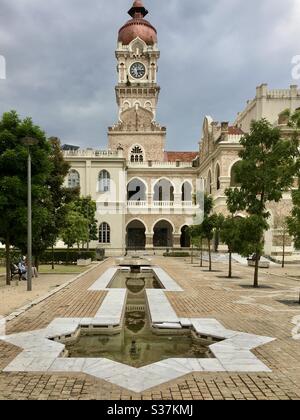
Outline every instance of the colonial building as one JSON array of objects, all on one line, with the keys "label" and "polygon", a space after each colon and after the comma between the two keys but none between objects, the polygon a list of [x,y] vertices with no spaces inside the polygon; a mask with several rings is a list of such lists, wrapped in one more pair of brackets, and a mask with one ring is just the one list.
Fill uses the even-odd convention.
[{"label": "colonial building", "polygon": [[[274,125],[281,124],[282,129],[287,130],[286,121],[280,121],[280,113],[287,108],[293,111],[300,107],[300,92],[296,85],[287,90],[269,91],[267,85],[259,86],[255,99],[248,102],[246,109],[238,115],[234,124],[216,122],[209,116],[204,119],[202,136],[199,150],[188,152],[175,152],[166,150],[166,128],[160,125],[156,118],[160,87],[157,82],[159,53],[157,31],[145,18],[148,13],[141,0],[136,0],[128,13],[131,18],[119,31],[116,53],[117,67],[117,84],[115,90],[118,109],[118,117],[116,123],[108,129],[108,150],[66,150],[63,154],[72,167],[66,183],[69,187],[80,186],[82,196],[89,195],[97,202],[97,218],[99,226],[99,240],[90,246],[104,246],[108,255],[119,255],[127,249],[143,249],[158,252],[167,248],[188,248],[190,244],[186,231],[188,226],[201,218],[201,200],[204,190],[213,196],[215,203],[215,211],[226,213],[226,201],[224,192],[227,187],[235,185],[234,166],[239,159],[238,154],[241,147],[239,142],[243,134],[249,131],[251,121],[265,117]],[[272,216],[270,222],[271,228],[266,237],[266,253],[270,255],[280,252],[278,238],[282,213],[291,208],[291,196],[285,195],[283,203],[270,209]],[[294,250],[290,242],[290,251]]]}]

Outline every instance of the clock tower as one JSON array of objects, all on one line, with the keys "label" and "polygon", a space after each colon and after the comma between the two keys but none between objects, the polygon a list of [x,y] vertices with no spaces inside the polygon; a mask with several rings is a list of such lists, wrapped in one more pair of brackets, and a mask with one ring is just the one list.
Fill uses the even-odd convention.
[{"label": "clock tower", "polygon": [[144,18],[148,13],[141,0],[136,0],[128,13],[131,18],[119,31],[116,53],[117,65],[118,83],[115,87],[119,121],[115,126],[109,128],[109,146],[113,151],[120,146],[124,149],[127,159],[134,162],[137,158],[137,154],[131,151],[140,149],[139,161],[154,160],[163,161],[166,132],[165,128],[156,123],[156,112],[160,88],[157,82],[158,61],[160,54],[157,43],[157,30]]}]

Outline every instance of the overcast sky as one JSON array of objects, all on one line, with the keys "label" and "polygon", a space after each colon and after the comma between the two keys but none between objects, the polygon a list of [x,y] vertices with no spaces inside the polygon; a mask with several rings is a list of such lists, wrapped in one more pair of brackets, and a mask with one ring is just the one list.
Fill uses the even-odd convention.
[{"label": "overcast sky", "polygon": [[[157,121],[168,128],[168,150],[197,150],[197,143],[200,139],[203,117],[210,114],[217,121],[234,121],[237,112],[243,109],[247,99],[254,98],[256,86],[266,81],[271,88],[285,88],[298,82],[291,77],[292,57],[300,54],[300,0],[145,0],[144,4],[151,11],[147,18],[158,30],[161,57],[159,65],[159,82],[162,88],[158,110]],[[116,47],[118,30],[130,17],[126,14],[133,0],[0,0],[0,54],[7,59],[7,80],[0,80],[0,113],[15,108],[22,117],[29,116],[46,131],[47,135],[60,137],[63,143],[77,144],[83,147],[105,148],[107,144],[107,127],[115,123],[117,116],[114,88],[117,79],[114,52]]]}]

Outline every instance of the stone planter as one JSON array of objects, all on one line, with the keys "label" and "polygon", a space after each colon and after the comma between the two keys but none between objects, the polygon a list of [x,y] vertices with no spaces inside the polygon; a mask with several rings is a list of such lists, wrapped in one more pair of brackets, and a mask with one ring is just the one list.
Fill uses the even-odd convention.
[{"label": "stone planter", "polygon": [[80,259],[78,260],[77,261],[77,266],[87,266],[91,265],[92,261],[91,259]]},{"label": "stone planter", "polygon": [[[260,260],[259,264],[259,268],[265,269],[269,269],[270,267],[270,263],[268,262],[261,262]],[[248,266],[251,267],[255,267],[255,261],[251,260],[248,260]]]}]

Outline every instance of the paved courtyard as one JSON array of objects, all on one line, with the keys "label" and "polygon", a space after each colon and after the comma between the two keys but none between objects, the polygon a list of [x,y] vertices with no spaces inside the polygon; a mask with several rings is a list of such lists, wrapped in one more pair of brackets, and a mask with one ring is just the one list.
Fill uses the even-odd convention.
[{"label": "paved courtyard", "polygon": [[[168,400],[177,399],[300,399],[300,305],[296,304],[300,290],[299,267],[292,266],[285,269],[273,266],[268,271],[261,271],[260,279],[262,287],[257,290],[251,289],[253,270],[234,263],[234,280],[226,279],[227,265],[221,262],[215,263],[213,272],[209,273],[206,267],[201,268],[187,260],[157,257],[152,261],[163,268],[181,287],[183,292],[167,292],[168,299],[179,318],[214,318],[223,324],[227,329],[276,338],[276,340],[257,348],[252,352],[273,372],[261,373],[211,373],[195,372],[138,394],[110,383],[85,374],[8,373],[2,371],[22,350],[10,344],[0,341],[0,399],[125,399],[163,399]],[[87,291],[105,271],[114,264],[114,259],[109,259],[48,298],[7,323],[7,334],[32,331],[44,328],[56,318],[69,318],[94,317],[107,294],[107,291]]]}]

